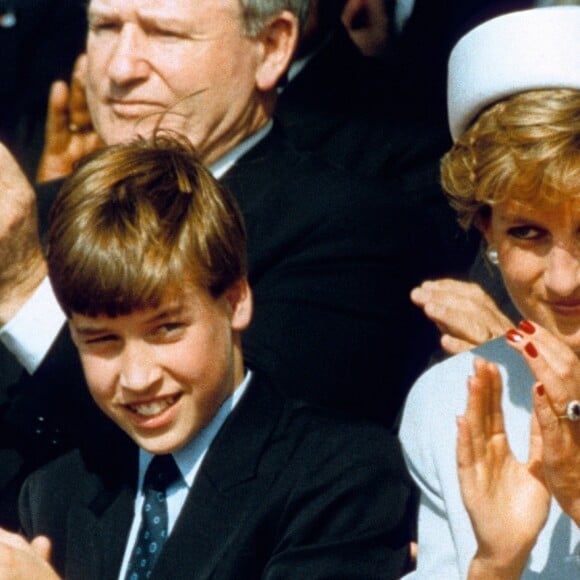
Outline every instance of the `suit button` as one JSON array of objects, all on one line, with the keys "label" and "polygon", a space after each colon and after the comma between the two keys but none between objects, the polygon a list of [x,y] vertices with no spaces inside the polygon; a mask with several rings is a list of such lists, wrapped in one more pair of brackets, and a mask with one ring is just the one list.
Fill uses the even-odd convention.
[{"label": "suit button", "polygon": [[40,435],[44,434],[45,428],[45,418],[42,416],[38,416],[36,419],[36,423],[35,434]]}]

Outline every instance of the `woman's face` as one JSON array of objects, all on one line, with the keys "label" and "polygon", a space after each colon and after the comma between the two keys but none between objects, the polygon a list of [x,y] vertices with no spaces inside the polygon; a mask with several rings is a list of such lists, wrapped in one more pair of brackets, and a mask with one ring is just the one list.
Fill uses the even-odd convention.
[{"label": "woman's face", "polygon": [[576,352],[580,354],[580,198],[553,205],[530,203],[512,200],[493,206],[490,221],[482,228],[487,241],[498,249],[499,265],[509,294],[523,317],[536,321],[562,339]]}]

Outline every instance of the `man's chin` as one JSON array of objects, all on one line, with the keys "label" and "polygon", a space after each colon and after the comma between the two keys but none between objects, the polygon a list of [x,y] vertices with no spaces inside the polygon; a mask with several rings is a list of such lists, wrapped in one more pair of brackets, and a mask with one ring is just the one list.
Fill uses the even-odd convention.
[{"label": "man's chin", "polygon": [[151,122],[147,122],[139,120],[133,121],[119,120],[112,122],[104,123],[100,125],[96,125],[97,132],[101,137],[104,143],[109,146],[130,142],[138,138],[149,138],[155,129],[155,124]]}]

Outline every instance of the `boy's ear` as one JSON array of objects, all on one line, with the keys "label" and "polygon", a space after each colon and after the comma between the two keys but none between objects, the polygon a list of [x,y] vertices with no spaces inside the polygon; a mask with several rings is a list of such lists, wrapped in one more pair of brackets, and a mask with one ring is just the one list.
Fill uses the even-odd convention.
[{"label": "boy's ear", "polygon": [[276,15],[263,29],[257,36],[262,48],[261,59],[256,72],[256,86],[263,91],[269,91],[275,89],[279,81],[287,71],[297,48],[300,34],[298,18],[289,11],[285,10]]},{"label": "boy's ear", "polygon": [[252,293],[247,279],[245,277],[236,281],[226,290],[225,295],[231,310],[231,326],[233,330],[241,331],[248,327],[252,318],[253,308],[253,302]]}]

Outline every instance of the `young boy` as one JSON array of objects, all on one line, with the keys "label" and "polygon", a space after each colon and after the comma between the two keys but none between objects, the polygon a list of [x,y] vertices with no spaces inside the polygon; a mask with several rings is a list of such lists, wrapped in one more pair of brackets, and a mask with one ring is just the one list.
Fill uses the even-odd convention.
[{"label": "young boy", "polygon": [[107,450],[111,455],[71,452],[29,477],[20,498],[21,526],[30,542],[5,532],[0,535],[0,578],[5,564],[15,578],[117,579],[160,578],[273,578],[396,578],[401,574],[406,552],[410,489],[395,439],[378,426],[341,420],[280,397],[271,383],[256,369],[244,369],[240,334],[251,323],[252,299],[246,276],[245,233],[239,211],[229,194],[199,163],[187,143],[163,137],[102,150],[84,162],[66,182],[52,210],[48,257],[52,285],[67,317],[95,403],[137,444]]}]

